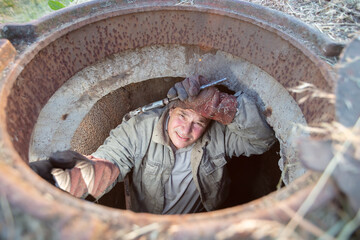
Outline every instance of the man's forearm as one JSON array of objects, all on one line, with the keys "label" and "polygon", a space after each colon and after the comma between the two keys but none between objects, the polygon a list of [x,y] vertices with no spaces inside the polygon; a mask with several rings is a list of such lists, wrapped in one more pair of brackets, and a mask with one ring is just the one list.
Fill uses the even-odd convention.
[{"label": "man's forearm", "polygon": [[249,137],[251,137],[251,133],[254,134],[253,138],[274,138],[274,132],[267,123],[264,116],[256,104],[254,100],[242,92],[241,94],[236,94],[238,103],[237,108],[237,112],[233,121],[233,123],[237,125],[240,130],[248,130]]},{"label": "man's forearm", "polygon": [[261,112],[254,101],[244,93],[236,94],[237,98],[238,106],[237,112],[232,122],[227,126],[229,130],[227,143],[229,147],[229,154],[238,156],[243,155],[249,156],[253,154],[260,154],[269,149],[271,145],[275,142],[275,136],[274,132],[271,128],[266,122]]}]

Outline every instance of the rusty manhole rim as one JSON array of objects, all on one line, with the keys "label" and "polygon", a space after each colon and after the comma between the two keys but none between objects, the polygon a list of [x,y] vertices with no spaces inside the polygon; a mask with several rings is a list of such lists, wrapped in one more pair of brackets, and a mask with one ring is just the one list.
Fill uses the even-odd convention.
[{"label": "rusty manhole rim", "polygon": [[[268,218],[258,212],[267,206],[259,199],[247,204],[213,212],[200,214],[181,216],[161,216],[149,214],[140,214],[122,210],[115,210],[102,206],[96,205],[71,197],[57,189],[52,187],[29,169],[12,146],[10,138],[6,131],[6,125],[1,121],[2,150],[1,154],[3,159],[10,159],[0,163],[1,178],[3,178],[2,185],[0,189],[5,191],[11,203],[16,203],[24,209],[28,209],[28,204],[33,204],[36,206],[51,206],[52,210],[37,212],[36,209],[29,211],[32,215],[44,219],[56,215],[61,219],[69,219],[75,217],[81,220],[85,220],[89,226],[98,227],[95,231],[102,232],[110,226],[122,227],[126,228],[135,224],[143,226],[156,222],[165,224],[167,230],[173,225],[189,226],[195,221],[200,221],[210,226],[219,224],[217,220],[222,220],[222,226],[236,222],[240,222],[242,217],[246,216],[250,218]],[[106,12],[101,16],[92,16],[69,26],[63,26],[58,29],[45,35],[39,42],[26,49],[15,62],[16,67],[10,69],[10,73],[8,73],[7,86],[14,84],[21,71],[21,66],[25,66],[39,51],[58,38],[69,32],[91,23],[109,17]],[[282,37],[293,42],[305,55],[315,62],[321,63],[320,58],[311,51],[297,42],[296,38],[292,38],[278,30],[268,26],[261,26],[264,28],[270,28]],[[127,14],[140,12],[145,9],[149,11],[156,9],[167,9],[163,6],[142,7],[118,11],[114,10],[112,17],[126,13]],[[66,15],[76,9],[82,7],[92,7],[101,1],[94,1],[94,2],[71,8],[55,14],[57,16]],[[235,13],[217,9],[212,11],[210,8],[201,11],[232,17],[240,17]],[[169,9],[176,10],[200,11],[198,7],[189,5],[191,6],[168,6]],[[323,75],[328,76],[330,80],[329,67],[325,64],[319,64],[319,68]],[[2,106],[6,106],[6,97],[10,88],[4,89],[5,83],[2,83]],[[48,23],[50,18],[46,17],[42,20],[35,21],[33,25],[42,27]],[[283,189],[278,192],[271,193],[274,196],[283,194],[287,191],[295,191],[292,189]],[[300,199],[305,197],[310,188],[306,187],[302,193],[298,193]],[[298,180],[300,185],[305,184],[310,173]],[[82,234],[75,229],[66,229],[73,233]],[[19,188],[12,190],[14,183],[19,183]],[[167,1],[164,5],[175,4],[176,1]],[[3,109],[0,113],[5,120],[5,112]],[[25,203],[20,200],[26,198],[28,199],[29,203]],[[234,4],[235,1],[225,1],[223,2]],[[26,191],[35,193],[29,196]],[[37,183],[36,187],[30,183]],[[266,8],[260,7],[264,10],[268,11]],[[173,233],[177,234],[175,228]],[[62,210],[67,207],[67,211]]]}]

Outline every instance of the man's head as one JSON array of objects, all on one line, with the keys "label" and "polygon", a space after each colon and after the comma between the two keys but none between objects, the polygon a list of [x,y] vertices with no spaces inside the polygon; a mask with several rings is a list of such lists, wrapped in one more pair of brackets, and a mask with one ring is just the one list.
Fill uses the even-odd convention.
[{"label": "man's head", "polygon": [[175,147],[178,149],[186,147],[192,144],[198,140],[202,136],[211,120],[202,116],[198,113],[191,109],[187,109],[179,107],[175,107],[175,108],[170,109],[169,117],[170,115],[168,126],[168,132],[170,139]]},{"label": "man's head", "polygon": [[170,117],[168,127],[168,133],[173,144],[178,149],[186,147],[197,141],[204,133],[211,119],[226,125],[231,123],[236,113],[237,105],[237,100],[234,96],[220,92],[216,87],[211,87],[201,90],[202,85],[208,82],[208,80],[200,75],[187,78],[181,82],[176,83],[175,86],[170,89],[167,95],[169,99],[177,97],[180,99],[171,103],[170,104]]}]

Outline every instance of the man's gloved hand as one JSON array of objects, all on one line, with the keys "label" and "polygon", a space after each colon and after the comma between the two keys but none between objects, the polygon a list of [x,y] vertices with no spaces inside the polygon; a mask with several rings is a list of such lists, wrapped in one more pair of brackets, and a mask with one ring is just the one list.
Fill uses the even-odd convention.
[{"label": "man's gloved hand", "polygon": [[93,162],[84,156],[74,151],[70,150],[65,150],[67,151],[59,151],[54,153],[50,156],[48,160],[43,160],[29,163],[30,168],[47,181],[55,186],[55,182],[52,174],[51,173],[52,169],[55,168],[67,169],[71,169],[80,161],[84,161]]},{"label": "man's gloved hand", "polygon": [[51,173],[51,171],[53,168],[53,167],[49,160],[42,160],[38,161],[29,163],[29,167],[40,176],[45,180],[53,185],[55,185],[55,181]]},{"label": "man's gloved hand", "polygon": [[67,150],[65,151],[58,151],[54,153],[50,156],[49,160],[53,166],[55,168],[70,169],[74,167],[79,161],[83,161],[92,163],[94,162],[81,154],[71,150]]},{"label": "man's gloved hand", "polygon": [[220,92],[217,88],[213,87],[209,87],[200,91],[200,86],[210,83],[205,77],[199,75],[197,76],[192,76],[187,78],[181,82],[176,83],[174,87],[169,90],[167,96],[171,98],[178,96],[181,101],[183,101],[175,105],[182,108],[188,108],[192,109],[200,114],[204,117],[217,121],[225,125],[231,123],[236,114],[237,108],[237,100],[235,96]]},{"label": "man's gloved hand", "polygon": [[188,98],[185,102],[187,106],[197,112],[204,117],[210,119],[217,121],[225,125],[230,124],[234,118],[236,114],[237,108],[237,100],[235,96],[226,93],[220,92],[217,88],[213,87],[209,87],[201,91],[199,95],[192,97]]},{"label": "man's gloved hand", "polygon": [[66,151],[61,151],[53,153],[48,160],[39,161],[30,163],[30,167],[42,177],[50,183],[65,191],[78,198],[85,198],[90,195],[92,199],[98,199],[103,195],[110,186],[113,186],[120,173],[120,169],[113,163],[107,160],[91,156],[84,156],[74,151],[68,150]]},{"label": "man's gloved hand", "polygon": [[184,79],[183,81],[177,83],[168,91],[167,96],[169,98],[173,98],[178,96],[181,101],[185,101],[187,98],[196,96],[199,94],[201,86],[206,84],[210,82],[204,77],[200,75],[196,75]]}]

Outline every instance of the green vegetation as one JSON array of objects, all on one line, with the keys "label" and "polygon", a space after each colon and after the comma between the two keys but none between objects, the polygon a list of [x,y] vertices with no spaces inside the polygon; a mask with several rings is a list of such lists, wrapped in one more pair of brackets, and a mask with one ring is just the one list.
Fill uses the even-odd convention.
[{"label": "green vegetation", "polygon": [[52,10],[56,10],[69,6],[73,0],[66,0],[60,1],[48,0],[48,4],[49,6]]},{"label": "green vegetation", "polygon": [[0,0],[0,23],[8,23],[13,22],[22,23],[37,19],[53,12],[62,8],[72,5],[78,4],[83,2],[90,1],[88,0],[57,0],[59,1],[51,0]]},{"label": "green vegetation", "polygon": [[39,18],[48,14],[52,12],[52,11],[48,4],[48,0],[0,0],[0,23],[16,22],[21,23],[30,21]]}]

